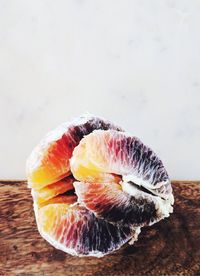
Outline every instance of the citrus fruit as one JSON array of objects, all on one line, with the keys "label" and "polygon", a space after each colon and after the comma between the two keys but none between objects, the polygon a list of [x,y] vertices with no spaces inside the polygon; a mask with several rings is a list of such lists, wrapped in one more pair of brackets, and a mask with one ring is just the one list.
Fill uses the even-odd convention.
[{"label": "citrus fruit", "polygon": [[119,127],[103,119],[89,115],[87,115],[62,125],[47,135],[32,152],[27,162],[27,169],[28,187],[31,188],[34,204],[34,208],[38,229],[42,237],[55,247],[70,254],[78,256],[93,256],[100,257],[119,249],[127,242],[132,243],[136,240],[142,226],[150,225],[168,216],[172,212],[173,198],[169,177],[161,161],[154,152],[137,138],[125,132]]}]

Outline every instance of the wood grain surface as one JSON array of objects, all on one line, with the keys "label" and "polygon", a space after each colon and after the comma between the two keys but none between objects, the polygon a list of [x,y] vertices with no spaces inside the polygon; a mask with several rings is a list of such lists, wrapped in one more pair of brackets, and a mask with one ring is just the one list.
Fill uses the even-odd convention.
[{"label": "wood grain surface", "polygon": [[100,259],[92,257],[79,258],[71,256],[55,249],[40,236],[37,230],[32,205],[32,199],[28,188],[25,181],[0,181],[0,275],[97,275],[102,275],[106,276],[113,275],[200,275],[200,182],[185,181],[177,181],[173,182],[173,186],[175,197],[174,213],[168,218],[150,227],[143,228],[138,241],[132,246],[127,246],[113,254]]}]

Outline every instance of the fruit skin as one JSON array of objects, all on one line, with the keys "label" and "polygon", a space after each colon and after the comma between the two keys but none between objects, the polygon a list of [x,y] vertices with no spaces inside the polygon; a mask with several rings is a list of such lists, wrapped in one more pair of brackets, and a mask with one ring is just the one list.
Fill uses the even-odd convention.
[{"label": "fruit skin", "polygon": [[47,135],[32,152],[30,156],[27,161],[27,175],[29,186],[36,189],[40,189],[50,184],[60,180],[65,177],[71,174],[70,169],[69,159],[71,158],[73,150],[79,143],[82,138],[90,133],[96,129],[104,129],[104,130],[112,128],[112,129],[121,130],[121,128],[103,119],[90,115],[84,115],[74,120],[69,123],[65,123],[61,125],[57,128],[49,133]]},{"label": "fruit skin", "polygon": [[[123,190],[121,185],[116,183],[94,183],[78,182],[74,182],[75,191],[78,197],[78,202],[94,213],[96,217],[101,218],[112,223],[131,227],[152,225],[152,224],[169,215],[171,205],[164,200],[150,194],[144,192],[138,189],[134,186],[130,186],[134,192],[134,195],[131,195],[124,191]],[[162,210],[163,206],[166,207],[167,212]]]},{"label": "fruit skin", "polygon": [[[154,194],[164,198],[170,197],[172,193],[169,177],[164,167],[162,162],[150,148],[146,146],[137,138],[127,133],[114,130],[96,130],[83,138],[73,152],[73,155],[70,161],[71,170],[75,178],[80,181],[87,182],[97,182],[101,183],[110,182],[103,176],[112,173],[122,175],[123,182],[127,182],[131,181],[138,186],[142,186],[150,191]],[[90,175],[85,173],[85,170],[93,172]]]},{"label": "fruit skin", "polygon": [[61,204],[50,204],[38,210],[36,205],[35,210],[39,231],[42,236],[55,247],[69,254],[79,256],[90,256],[101,257],[114,251],[120,248],[122,245],[131,240],[135,241],[140,231],[140,228],[131,229],[128,227],[122,226],[120,227],[109,223],[103,220],[96,218],[92,212],[77,204],[73,205]]}]

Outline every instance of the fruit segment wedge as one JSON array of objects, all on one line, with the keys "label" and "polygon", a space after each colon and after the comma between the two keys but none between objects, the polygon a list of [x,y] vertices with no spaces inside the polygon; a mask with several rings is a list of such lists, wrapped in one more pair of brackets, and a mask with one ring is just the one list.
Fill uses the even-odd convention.
[{"label": "fruit segment wedge", "polygon": [[60,180],[65,177],[71,174],[70,169],[69,159],[71,158],[73,150],[79,143],[82,138],[90,133],[96,129],[105,129],[103,130],[112,129],[120,130],[122,129],[100,118],[95,117],[88,115],[79,118],[69,123],[63,124],[53,131],[48,134],[33,151],[30,156],[27,162],[27,174],[29,186],[36,189],[40,189],[50,184]]},{"label": "fruit segment wedge", "polygon": [[45,201],[38,203],[38,208],[40,208],[47,205],[51,204],[55,204],[56,202],[56,204],[60,203],[73,204],[77,202],[77,196],[75,195],[59,195],[55,197]]},{"label": "fruit segment wedge", "polygon": [[48,185],[41,189],[37,190],[36,190],[33,192],[35,201],[39,204],[40,204],[55,197],[59,195],[70,191],[74,189],[73,182],[76,180],[71,176],[65,178],[64,179],[52,184]]},{"label": "fruit segment wedge", "polygon": [[[146,193],[138,189],[137,186],[130,185],[130,187],[134,193],[132,191],[132,195],[122,190],[122,186],[116,183],[96,183],[74,182],[75,191],[78,197],[78,202],[83,205],[88,209],[92,211],[96,216],[113,223],[117,223],[122,225],[133,226],[141,226],[150,225],[165,217],[169,213],[171,205],[165,201],[156,196]],[[168,211],[166,215],[166,210]]]},{"label": "fruit segment wedge", "polygon": [[[78,146],[74,149],[72,157],[70,161],[72,174],[77,180],[85,182],[96,182],[100,183],[105,182],[104,174],[112,173],[122,175],[123,182],[132,182],[137,185],[146,188],[154,194],[164,198],[170,197],[172,193],[169,177],[161,161],[151,149],[143,144],[139,139],[126,133],[113,130],[108,130],[104,131],[100,130],[96,130],[84,137],[80,142]],[[86,174],[84,170],[91,171],[91,174]]]},{"label": "fruit segment wedge", "polygon": [[78,204],[74,205],[62,204],[50,204],[39,209],[39,211],[36,210],[38,226],[40,232],[43,237],[55,247],[73,255],[84,256],[92,256],[101,257],[101,256],[115,251],[128,241],[137,239],[137,236],[140,230],[139,228],[133,229],[124,226],[120,227],[109,223],[103,220],[96,218],[93,213]]}]

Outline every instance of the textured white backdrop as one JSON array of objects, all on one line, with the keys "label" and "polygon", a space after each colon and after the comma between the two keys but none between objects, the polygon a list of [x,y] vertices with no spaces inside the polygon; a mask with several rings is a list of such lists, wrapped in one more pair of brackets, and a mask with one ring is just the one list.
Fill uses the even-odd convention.
[{"label": "textured white backdrop", "polygon": [[196,0],[151,1],[133,0],[70,0],[55,1],[51,0],[36,0],[32,1],[24,0],[14,1],[0,0],[0,163],[0,179],[25,178],[25,161],[31,150],[46,133],[61,123],[75,116],[88,111],[94,114],[103,116],[121,125],[153,148],[160,156],[173,179],[200,179],[200,15],[200,1]]}]

